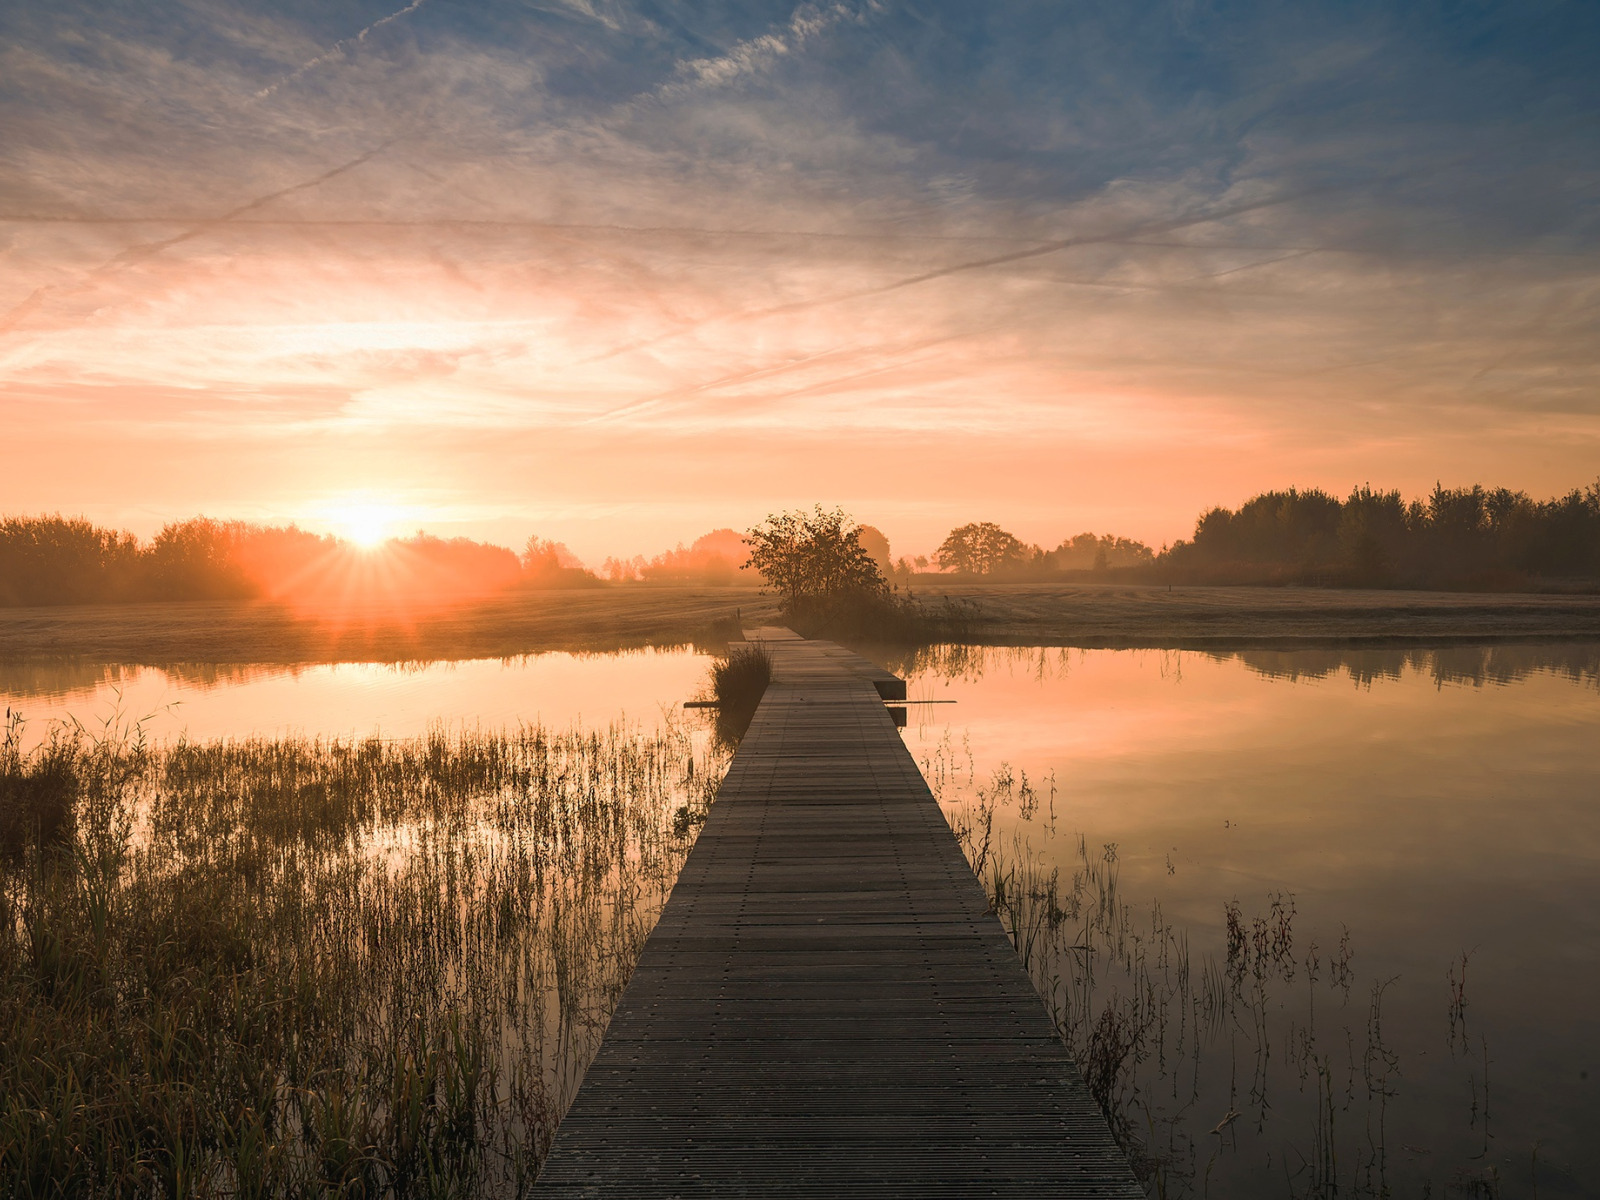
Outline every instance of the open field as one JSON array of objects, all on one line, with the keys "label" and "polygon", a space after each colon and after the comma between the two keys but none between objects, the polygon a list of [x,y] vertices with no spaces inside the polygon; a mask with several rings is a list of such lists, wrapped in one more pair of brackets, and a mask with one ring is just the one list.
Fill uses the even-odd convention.
[{"label": "open field", "polygon": [[209,662],[287,663],[317,661],[413,661],[452,658],[494,658],[544,651],[598,651],[724,640],[737,631],[737,619],[763,624],[776,618],[775,604],[752,588],[642,588],[524,591],[470,604],[344,609],[322,615],[268,602],[195,602],[0,609],[0,658],[63,656],[136,663]]},{"label": "open field", "polygon": [[[446,658],[506,657],[548,650],[576,651],[719,642],[737,627],[777,621],[775,601],[752,588],[621,587],[590,590],[529,591],[471,605],[350,610],[312,615],[268,603],[189,603],[0,609],[0,658],[69,657],[152,664],[183,662],[409,661]],[[1600,596],[1535,594],[1069,584],[951,585],[918,590],[923,598],[970,600],[977,606],[969,638],[975,644],[1216,649],[1427,645],[1456,642],[1585,640],[1600,638]]]},{"label": "open field", "polygon": [[977,644],[1208,649],[1415,645],[1479,641],[1571,641],[1600,637],[1600,596],[1286,588],[1148,586],[1117,584],[1026,584],[989,586],[953,583],[918,593],[926,597],[970,600],[980,606],[970,639]]}]

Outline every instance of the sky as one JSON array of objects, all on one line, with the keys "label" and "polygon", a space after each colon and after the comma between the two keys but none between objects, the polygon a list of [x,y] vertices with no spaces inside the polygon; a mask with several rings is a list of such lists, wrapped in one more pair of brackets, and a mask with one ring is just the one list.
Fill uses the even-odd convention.
[{"label": "sky", "polygon": [[350,516],[518,545],[531,533],[564,541],[593,565],[819,501],[884,529],[898,553],[928,552],[954,524],[988,519],[1047,547],[1086,529],[1162,543],[1190,534],[1199,511],[1274,487],[1506,485],[1546,496],[1596,481],[1600,465],[1600,4],[1200,2],[1196,0],[841,0],[837,3],[532,0],[228,3],[205,0],[17,0],[0,8],[0,513],[77,513],[144,534],[196,513],[335,529]]}]

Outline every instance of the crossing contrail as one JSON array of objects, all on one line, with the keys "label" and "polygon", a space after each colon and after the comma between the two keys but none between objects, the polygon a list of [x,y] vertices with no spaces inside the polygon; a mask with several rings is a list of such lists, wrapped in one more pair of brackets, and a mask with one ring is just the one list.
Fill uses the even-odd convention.
[{"label": "crossing contrail", "polygon": [[121,251],[70,285],[42,285],[0,317],[0,334],[10,333],[52,293],[64,290],[70,292],[78,291],[126,264],[145,260],[221,225],[227,224],[278,199],[319,185],[365,163],[394,143],[392,139],[360,155],[311,179],[302,181],[254,199],[216,217],[200,220],[182,232],[161,240],[136,244]]}]

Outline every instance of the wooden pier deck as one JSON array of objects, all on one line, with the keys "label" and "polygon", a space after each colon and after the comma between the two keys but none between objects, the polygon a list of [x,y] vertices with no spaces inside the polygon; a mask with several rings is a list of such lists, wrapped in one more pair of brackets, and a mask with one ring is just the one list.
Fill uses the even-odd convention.
[{"label": "wooden pier deck", "polygon": [[544,1197],[797,1196],[927,1196],[1142,1197],[1137,1186],[884,706],[900,681],[831,643],[802,640],[785,629],[758,633],[775,660],[774,677],[540,1175],[536,1192]]}]

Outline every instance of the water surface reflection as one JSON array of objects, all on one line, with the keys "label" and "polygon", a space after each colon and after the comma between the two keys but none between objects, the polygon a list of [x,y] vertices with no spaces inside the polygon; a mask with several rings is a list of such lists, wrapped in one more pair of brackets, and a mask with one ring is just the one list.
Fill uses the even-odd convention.
[{"label": "water surface reflection", "polygon": [[1167,1195],[1533,1194],[1556,1195],[1589,1195],[1600,1172],[1600,1022],[1592,999],[1600,985],[1600,646],[1338,652],[1202,653],[944,648],[912,664],[912,698],[959,700],[956,706],[914,705],[906,737],[1008,916],[1032,939],[1035,974],[1077,1030],[1076,1041],[1109,1082]]},{"label": "water surface reflection", "polygon": [[[905,662],[912,700],[954,699],[957,705],[912,705],[907,741],[976,856],[1004,914],[1031,936],[1030,965],[1147,1156],[1167,1195],[1533,1195],[1590,1195],[1600,1172],[1600,1016],[1600,679],[1600,644],[1390,650],[1189,652],[937,647]],[[708,660],[687,650],[418,664],[312,664],[291,668],[0,664],[0,702],[21,709],[36,736],[54,719],[146,718],[151,737],[416,734],[436,725],[607,724],[621,712],[646,721],[699,691]]]},{"label": "water surface reflection", "polygon": [[52,723],[75,719],[92,729],[112,719],[141,722],[148,736],[163,741],[182,734],[193,741],[254,736],[413,736],[438,726],[496,729],[537,722],[559,730],[578,722],[602,727],[622,714],[654,724],[663,706],[676,707],[703,685],[709,657],[690,650],[644,650],[604,654],[545,653],[520,657],[415,663],[310,663],[291,666],[178,664],[156,667],[71,662],[0,662],[0,703],[23,713],[30,739],[42,738]]}]

